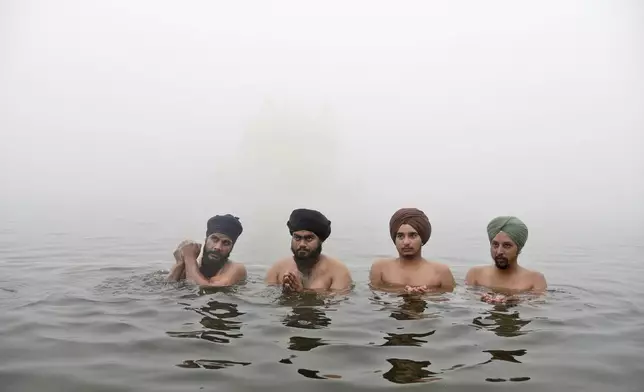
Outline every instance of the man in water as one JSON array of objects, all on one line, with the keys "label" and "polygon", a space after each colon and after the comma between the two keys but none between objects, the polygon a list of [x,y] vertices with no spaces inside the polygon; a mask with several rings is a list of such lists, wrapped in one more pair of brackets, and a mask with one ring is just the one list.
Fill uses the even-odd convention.
[{"label": "man in water", "polygon": [[370,283],[373,288],[388,291],[404,291],[410,293],[424,293],[430,291],[452,291],[455,285],[454,278],[448,266],[438,262],[425,260],[422,256],[422,248],[428,241],[431,235],[432,228],[428,218],[423,211],[415,208],[402,208],[395,212],[390,220],[389,226],[391,239],[394,243],[399,255],[398,257],[378,260],[373,263],[370,272]]},{"label": "man in water", "polygon": [[235,243],[242,232],[243,228],[238,218],[230,214],[216,215],[208,220],[206,233],[205,244],[199,265],[198,261],[201,250],[201,245],[192,241],[182,241],[174,252],[176,262],[168,276],[168,281],[175,281],[186,279],[202,286],[213,286],[218,287],[234,285],[246,278],[246,269],[243,264],[235,262],[229,259]]},{"label": "man in water", "polygon": [[[466,284],[481,286],[506,292],[544,292],[547,286],[544,274],[521,267],[518,263],[518,257],[526,243],[528,236],[528,227],[519,219],[512,216],[500,216],[491,220],[486,228],[490,245],[490,253],[495,266],[475,266],[468,271],[465,280]],[[502,295],[483,295],[484,300],[494,302],[505,302],[506,297]]]},{"label": "man in water", "polygon": [[323,291],[336,291],[345,292],[349,290],[352,283],[352,279],[348,268],[340,261],[322,253],[322,244],[331,234],[331,222],[319,211],[307,209],[295,209],[291,214],[287,224],[291,238],[291,249],[293,256],[278,261],[268,270],[265,280],[267,284],[282,286],[284,292]]}]

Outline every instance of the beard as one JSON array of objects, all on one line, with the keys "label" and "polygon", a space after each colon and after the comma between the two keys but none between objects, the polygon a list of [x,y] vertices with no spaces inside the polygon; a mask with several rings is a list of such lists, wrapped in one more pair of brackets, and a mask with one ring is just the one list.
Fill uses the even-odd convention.
[{"label": "beard", "polygon": [[310,251],[305,249],[300,248],[298,249],[291,247],[294,257],[294,259],[299,271],[305,274],[308,274],[318,261],[322,251],[322,244],[319,244],[318,247]]},{"label": "beard", "polygon": [[498,257],[494,259],[495,265],[498,269],[504,270],[508,268],[510,265],[509,260],[506,258],[502,257]]},{"label": "beard", "polygon": [[200,271],[206,278],[210,278],[214,276],[221,270],[228,260],[229,255],[225,255],[217,250],[208,250],[204,249]]}]

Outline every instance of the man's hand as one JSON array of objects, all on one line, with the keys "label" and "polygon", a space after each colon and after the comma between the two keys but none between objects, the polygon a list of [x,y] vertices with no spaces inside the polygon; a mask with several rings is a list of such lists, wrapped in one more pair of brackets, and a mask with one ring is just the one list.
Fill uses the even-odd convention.
[{"label": "man's hand", "polygon": [[416,286],[411,286],[407,285],[405,288],[405,291],[410,294],[422,294],[427,293],[430,289],[426,286],[428,285]]},{"label": "man's hand", "polygon": [[182,248],[186,245],[193,242],[194,241],[189,240],[185,240],[178,244],[178,245],[176,249],[174,250],[173,255],[177,264],[179,264],[184,263],[184,259],[182,253]]},{"label": "man's hand", "polygon": [[[201,244],[188,240],[181,243],[175,253],[179,252],[179,257],[182,262],[189,258],[190,259],[196,260],[199,255],[201,251]],[[177,258],[176,254],[174,258]]]},{"label": "man's hand", "polygon": [[303,292],[303,285],[300,277],[298,272],[287,272],[283,278],[282,286],[284,292]]},{"label": "man's hand", "polygon": [[507,303],[509,298],[506,296],[502,294],[495,294],[487,293],[483,295],[482,294],[481,300],[488,303],[493,304],[503,304]]}]

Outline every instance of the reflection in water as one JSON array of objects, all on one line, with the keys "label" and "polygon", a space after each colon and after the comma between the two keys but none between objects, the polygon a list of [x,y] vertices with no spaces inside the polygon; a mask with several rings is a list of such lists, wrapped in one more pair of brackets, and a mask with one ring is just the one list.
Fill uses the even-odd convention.
[{"label": "reflection in water", "polygon": [[184,338],[199,338],[218,343],[229,343],[231,338],[240,338],[244,334],[233,332],[240,330],[242,323],[232,319],[244,314],[238,311],[236,304],[227,303],[211,300],[206,306],[199,308],[193,308],[185,303],[186,309],[190,309],[203,316],[200,322],[205,330],[181,332],[167,332],[168,336]]},{"label": "reflection in water", "polygon": [[483,352],[489,353],[492,357],[487,361],[481,364],[486,364],[491,362],[495,360],[504,361],[515,363],[522,363],[514,357],[516,356],[522,356],[526,354],[528,350],[522,349],[518,350],[513,350],[509,351],[505,350],[484,350]]},{"label": "reflection in water", "polygon": [[430,361],[417,361],[406,359],[391,358],[386,360],[393,366],[390,370],[383,374],[383,378],[384,378],[393,383],[401,384],[440,380],[440,378],[434,376],[439,374],[426,369],[431,363]]},{"label": "reflection in water", "polygon": [[306,337],[294,336],[290,338],[288,348],[292,350],[299,351],[309,351],[317,347],[323,346],[329,344],[324,342],[323,342],[321,338],[312,338]]},{"label": "reflection in water", "polygon": [[[331,320],[321,308],[327,306],[323,299],[312,293],[299,294],[285,295],[280,298],[279,303],[282,305],[292,306],[292,312],[286,315],[282,321],[285,326],[304,329],[319,329],[329,327]],[[317,347],[327,345],[321,338],[314,338],[299,336],[294,336],[289,339],[288,349],[298,351],[309,351]]]},{"label": "reflection in water", "polygon": [[[483,365],[488,364],[494,361],[502,361],[520,364],[523,363],[514,357],[519,357],[524,356],[528,351],[524,349],[520,349],[518,350],[484,350],[483,352],[490,354],[491,358],[488,360],[479,364],[479,365]],[[513,377],[508,380],[516,382],[526,381],[530,380],[530,377]],[[502,382],[509,381],[503,378],[486,378],[485,381],[490,382]]]},{"label": "reflection in water", "polygon": [[427,343],[427,340],[418,339],[429,336],[437,332],[434,330],[429,332],[420,334],[416,333],[406,333],[402,334],[388,333],[389,336],[385,337],[386,342],[381,346],[415,346],[420,347],[423,343]]},{"label": "reflection in water", "polygon": [[374,295],[370,298],[371,302],[382,306],[381,310],[393,310],[390,314],[391,317],[397,320],[414,320],[436,316],[433,314],[428,314],[424,312],[427,307],[427,303],[422,296],[416,295],[403,294],[396,297],[397,299],[401,299],[402,301],[395,304],[384,300],[378,295]]},{"label": "reflection in water", "polygon": [[182,363],[177,365],[178,367],[187,368],[196,368],[213,369],[215,370],[233,366],[236,365],[246,366],[252,364],[249,362],[240,362],[224,360],[207,360],[202,359],[194,361],[192,360],[187,360]]},{"label": "reflection in water", "polygon": [[318,329],[328,327],[332,320],[326,316],[325,312],[316,307],[303,306],[293,307],[293,312],[288,314],[283,321],[284,325],[291,327],[307,329]]},{"label": "reflection in water", "polygon": [[[168,336],[182,338],[196,338],[206,340],[215,343],[230,343],[230,339],[242,338],[243,334],[239,333],[242,323],[233,319],[244,314],[237,309],[238,305],[214,300],[210,300],[205,307],[193,308],[188,304],[182,303],[186,309],[190,309],[202,316],[200,323],[205,329],[195,331],[175,332],[167,332]],[[186,360],[177,366],[185,368],[193,368],[220,369],[236,365],[246,366],[251,363],[223,360],[214,360],[200,359],[198,360]]]},{"label": "reflection in water", "polygon": [[399,306],[397,310],[391,313],[390,317],[394,318],[398,320],[411,320],[423,318],[423,314],[427,306],[427,302],[418,296],[412,295],[402,295],[403,302]]},{"label": "reflection in water", "polygon": [[490,315],[486,317],[480,316],[473,319],[473,323],[477,328],[489,330],[502,337],[514,337],[526,334],[529,331],[520,331],[523,327],[532,321],[521,319],[518,311],[511,312],[507,311],[514,306],[512,305],[495,305],[493,310],[486,312]]},{"label": "reflection in water", "polygon": [[323,299],[314,294],[308,293],[303,294],[287,295],[280,297],[279,304],[282,305],[292,306],[293,311],[283,318],[283,324],[290,327],[309,329],[318,329],[327,327],[331,324],[331,320],[321,308],[328,306]]},{"label": "reflection in water", "polygon": [[326,374],[320,375],[318,371],[306,369],[298,369],[297,372],[307,378],[318,379],[339,379],[342,377],[341,376],[333,374]]}]

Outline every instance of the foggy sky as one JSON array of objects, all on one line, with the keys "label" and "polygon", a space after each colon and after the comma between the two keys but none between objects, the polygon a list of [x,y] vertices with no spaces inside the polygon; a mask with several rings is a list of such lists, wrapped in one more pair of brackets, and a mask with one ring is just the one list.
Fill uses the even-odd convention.
[{"label": "foggy sky", "polygon": [[644,8],[639,1],[548,1],[531,3],[507,1],[311,2],[110,1],[14,1],[0,2],[0,199],[5,209],[56,208],[157,208],[173,216],[187,205],[195,218],[229,207],[278,215],[302,205],[340,212],[351,209],[388,216],[397,207],[415,205],[440,218],[508,214],[539,217],[546,211],[565,217],[602,214],[637,221],[643,219],[644,173],[642,158],[644,120]]}]

